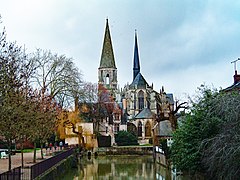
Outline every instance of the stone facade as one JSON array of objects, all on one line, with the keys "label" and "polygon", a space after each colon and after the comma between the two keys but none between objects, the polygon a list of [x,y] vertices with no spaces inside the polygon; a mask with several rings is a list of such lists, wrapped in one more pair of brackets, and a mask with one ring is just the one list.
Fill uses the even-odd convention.
[{"label": "stone facade", "polygon": [[[108,117],[100,123],[100,133],[103,135],[110,135],[112,138],[112,144],[114,144],[114,134],[121,130],[125,130],[134,132],[138,136],[139,144],[146,144],[150,142],[149,140],[153,138],[153,128],[156,123],[157,125],[156,119],[158,114],[162,113],[168,116],[169,109],[172,108],[173,109],[174,104],[173,99],[173,95],[165,93],[163,89],[159,93],[153,89],[153,84],[149,85],[143,76],[140,71],[140,61],[138,51],[137,35],[135,32],[135,42],[133,64],[133,79],[131,84],[127,84],[122,90],[117,89],[117,68],[116,68],[113,50],[108,21],[107,19],[105,33],[100,64],[98,71],[98,81],[99,87],[103,86],[107,89],[109,93],[113,98],[114,102],[110,102],[115,105],[114,106],[116,110],[112,112],[113,115],[111,124]],[[99,88],[99,94],[103,91]],[[164,104],[167,105],[165,108]]]}]

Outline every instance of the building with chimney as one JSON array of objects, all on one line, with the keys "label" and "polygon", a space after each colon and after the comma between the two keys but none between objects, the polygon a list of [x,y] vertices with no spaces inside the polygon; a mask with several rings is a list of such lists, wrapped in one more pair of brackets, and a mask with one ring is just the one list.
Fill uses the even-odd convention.
[{"label": "building with chimney", "polygon": [[[155,126],[160,114],[162,114],[168,119],[170,110],[174,108],[173,94],[166,93],[163,88],[158,92],[153,89],[153,84],[149,85],[145,79],[141,72],[140,63],[139,51],[137,39],[137,33],[135,30],[135,37],[133,57],[133,76],[130,84],[126,84],[122,90],[118,89],[117,73],[117,69],[115,61],[113,47],[110,32],[108,19],[107,18],[101,57],[100,61],[100,65],[98,69],[98,88],[99,86],[98,94],[101,95],[104,90],[108,92],[108,97],[113,97],[105,103],[110,104],[116,109],[110,113],[112,114],[101,121],[99,131],[102,135],[111,136],[112,145],[114,142],[114,134],[121,130],[131,131],[138,136],[138,142],[141,144],[148,144],[153,137],[153,132],[152,130],[154,126],[160,129],[159,125]],[[103,99],[100,95],[99,100]]]},{"label": "building with chimney", "polygon": [[233,77],[234,81],[232,85],[224,89],[223,91],[227,92],[238,91],[240,92],[240,74],[237,73],[237,70],[235,70],[235,73]]}]

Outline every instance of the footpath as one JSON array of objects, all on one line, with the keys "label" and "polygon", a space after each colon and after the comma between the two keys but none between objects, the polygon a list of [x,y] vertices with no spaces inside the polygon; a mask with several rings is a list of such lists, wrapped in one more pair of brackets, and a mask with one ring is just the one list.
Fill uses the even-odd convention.
[{"label": "footpath", "polygon": [[[37,150],[36,157],[36,163],[33,163],[33,152],[24,153],[23,155],[24,159],[24,167],[32,166],[33,165],[44,160],[45,159],[52,157],[52,153],[56,151],[60,151],[59,146],[55,151],[54,147],[50,152],[49,148],[46,152],[46,149],[43,149],[44,159],[41,159],[41,151],[39,150]],[[16,154],[11,156],[11,167],[12,169],[18,167],[22,165],[21,157],[21,153],[16,153]],[[8,158],[6,159],[0,159],[0,174],[4,172],[8,171],[8,163],[9,159]]]}]

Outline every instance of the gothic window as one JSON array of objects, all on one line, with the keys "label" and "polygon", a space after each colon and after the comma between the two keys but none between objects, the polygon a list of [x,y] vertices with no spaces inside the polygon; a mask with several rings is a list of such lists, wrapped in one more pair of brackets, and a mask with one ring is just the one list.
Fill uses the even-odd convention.
[{"label": "gothic window", "polygon": [[142,137],[142,125],[141,121],[139,121],[138,126],[138,137]]},{"label": "gothic window", "polygon": [[137,135],[137,131],[138,129],[137,128],[133,123],[127,122],[127,131],[133,133],[135,135]]},{"label": "gothic window", "polygon": [[107,74],[106,77],[106,83],[108,86],[110,82],[109,79],[109,74]]},{"label": "gothic window", "polygon": [[144,93],[141,89],[141,91],[139,91],[138,96],[138,109],[141,110],[144,108]]},{"label": "gothic window", "polygon": [[145,126],[145,137],[151,137],[151,126],[149,121],[148,120]]}]

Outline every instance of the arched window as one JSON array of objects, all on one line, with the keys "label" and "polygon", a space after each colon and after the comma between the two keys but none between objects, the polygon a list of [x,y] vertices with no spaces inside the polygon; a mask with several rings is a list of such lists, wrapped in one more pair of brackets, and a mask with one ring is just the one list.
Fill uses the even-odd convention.
[{"label": "arched window", "polygon": [[106,83],[108,86],[110,82],[109,79],[109,74],[107,74],[106,77]]},{"label": "arched window", "polygon": [[141,110],[144,108],[144,93],[142,90],[138,92],[138,109]]},{"label": "arched window", "polygon": [[142,137],[142,125],[141,121],[139,121],[138,126],[138,137]]},{"label": "arched window", "polygon": [[145,137],[151,137],[151,126],[149,121],[148,120],[145,126]]},{"label": "arched window", "polygon": [[135,135],[137,135],[137,128],[133,123],[127,122],[127,131],[133,133]]}]

